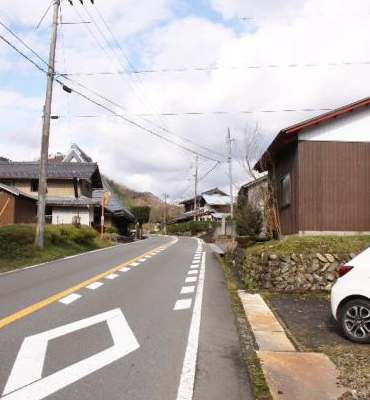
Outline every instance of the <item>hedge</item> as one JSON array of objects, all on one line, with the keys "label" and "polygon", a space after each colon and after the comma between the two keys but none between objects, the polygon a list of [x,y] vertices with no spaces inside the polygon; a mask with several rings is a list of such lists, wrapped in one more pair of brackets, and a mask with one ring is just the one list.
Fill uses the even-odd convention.
[{"label": "hedge", "polygon": [[194,235],[201,232],[207,231],[212,227],[212,223],[207,221],[190,221],[186,222],[173,224],[167,226],[167,233],[172,234],[178,234],[191,233],[191,235]]}]

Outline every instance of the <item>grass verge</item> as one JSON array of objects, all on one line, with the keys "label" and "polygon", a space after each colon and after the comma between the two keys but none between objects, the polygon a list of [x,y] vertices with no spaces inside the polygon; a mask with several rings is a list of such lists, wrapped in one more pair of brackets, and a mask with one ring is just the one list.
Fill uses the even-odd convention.
[{"label": "grass verge", "polygon": [[38,249],[33,245],[35,230],[35,225],[31,224],[19,224],[0,227],[0,272],[5,272],[11,270],[58,259],[90,251],[108,247],[113,244],[107,240],[101,240],[97,232],[91,228],[85,227],[78,228],[68,225],[56,226],[50,225],[46,226],[45,235],[45,244],[43,250]]},{"label": "grass verge", "polygon": [[251,381],[254,394],[256,400],[273,400],[267,383],[258,357],[255,350],[255,341],[250,327],[245,315],[244,309],[238,294],[238,285],[231,267],[224,258],[217,256],[218,259],[222,267],[228,289],[231,306],[235,317],[236,325],[244,361]]},{"label": "grass verge", "polygon": [[247,254],[260,254],[264,252],[280,254],[289,254],[294,253],[299,254],[303,253],[308,254],[322,253],[339,254],[359,253],[370,244],[370,235],[340,236],[307,236],[291,235],[279,241],[273,240],[267,242],[257,243],[247,248]]}]

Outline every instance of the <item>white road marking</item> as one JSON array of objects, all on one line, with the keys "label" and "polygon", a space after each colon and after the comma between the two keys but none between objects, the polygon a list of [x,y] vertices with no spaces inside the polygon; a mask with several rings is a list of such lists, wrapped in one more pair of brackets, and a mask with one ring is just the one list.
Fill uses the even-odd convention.
[{"label": "white road marking", "polygon": [[129,265],[135,267],[140,265],[140,263],[136,262],[134,262]]},{"label": "white road marking", "polygon": [[200,265],[198,264],[193,264],[195,265],[191,265],[190,268],[194,269],[198,269]]},{"label": "white road marking", "polygon": [[194,293],[195,289],[195,286],[185,286],[183,287],[182,288],[180,294],[183,294]]},{"label": "white road marking", "polygon": [[185,283],[190,283],[195,282],[197,281],[197,277],[188,277],[185,279]]},{"label": "white road marking", "polygon": [[142,258],[137,261],[141,262],[145,262],[147,260],[144,258]]},{"label": "white road marking", "polygon": [[107,279],[112,280],[118,277],[120,275],[113,273],[111,274],[108,275],[104,277]]},{"label": "white road marking", "polygon": [[150,255],[145,256],[146,259],[152,258],[152,256]]},{"label": "white road marking", "polygon": [[82,297],[82,296],[78,294],[73,293],[59,300],[59,302],[64,304],[67,305],[68,305]]},{"label": "white road marking", "polygon": [[124,267],[118,271],[122,272],[126,272],[130,271],[131,268],[125,267]]},{"label": "white road marking", "polygon": [[196,365],[199,341],[199,337],[201,316],[204,282],[205,270],[205,259],[206,255],[204,252],[199,279],[199,283],[197,288],[192,317],[186,351],[184,359],[181,377],[177,396],[177,400],[192,400],[193,396]]},{"label": "white road marking", "polygon": [[182,310],[191,308],[192,299],[181,299],[176,301],[174,308],[175,312],[177,310]]},{"label": "white road marking", "polygon": [[197,275],[198,274],[198,270],[190,270],[188,273],[188,275]]},{"label": "white road marking", "polygon": [[[3,393],[4,399],[9,400],[40,400],[75,382],[134,351],[140,347],[121,310],[117,309],[91,317],[41,333],[24,339]],[[52,340],[72,332],[78,331],[84,328],[95,325],[102,322],[106,322],[113,339],[113,346],[107,349],[63,369],[43,378],[42,375],[48,342]]]},{"label": "white road marking", "polygon": [[95,290],[104,284],[98,281],[95,282],[91,283],[91,284],[86,286],[86,288],[91,290]]}]

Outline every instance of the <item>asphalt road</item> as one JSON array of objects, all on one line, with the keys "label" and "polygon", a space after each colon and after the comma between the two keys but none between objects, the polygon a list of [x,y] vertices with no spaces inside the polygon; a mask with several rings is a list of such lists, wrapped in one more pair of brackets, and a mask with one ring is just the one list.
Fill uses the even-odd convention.
[{"label": "asphalt road", "polygon": [[191,238],[174,238],[157,236],[146,240],[0,275],[0,398],[6,400],[70,399],[129,400],[172,400],[211,399],[246,400],[253,399],[245,369],[241,358],[236,332],[221,268],[208,247],[199,240]]}]

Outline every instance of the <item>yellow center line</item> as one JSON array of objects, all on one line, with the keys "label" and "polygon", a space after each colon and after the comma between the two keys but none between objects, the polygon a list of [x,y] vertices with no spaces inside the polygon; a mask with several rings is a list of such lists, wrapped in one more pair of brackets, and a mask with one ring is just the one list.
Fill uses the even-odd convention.
[{"label": "yellow center line", "polygon": [[159,246],[128,261],[118,265],[104,272],[94,276],[74,286],[62,291],[43,300],[39,302],[33,304],[4,318],[0,320],[0,328],[1,328],[14,322],[51,304],[72,293],[79,290],[92,283],[99,280],[112,273],[117,271],[122,268],[134,262],[159,249],[164,247],[168,247],[175,243],[175,240],[173,240],[166,244]]}]

